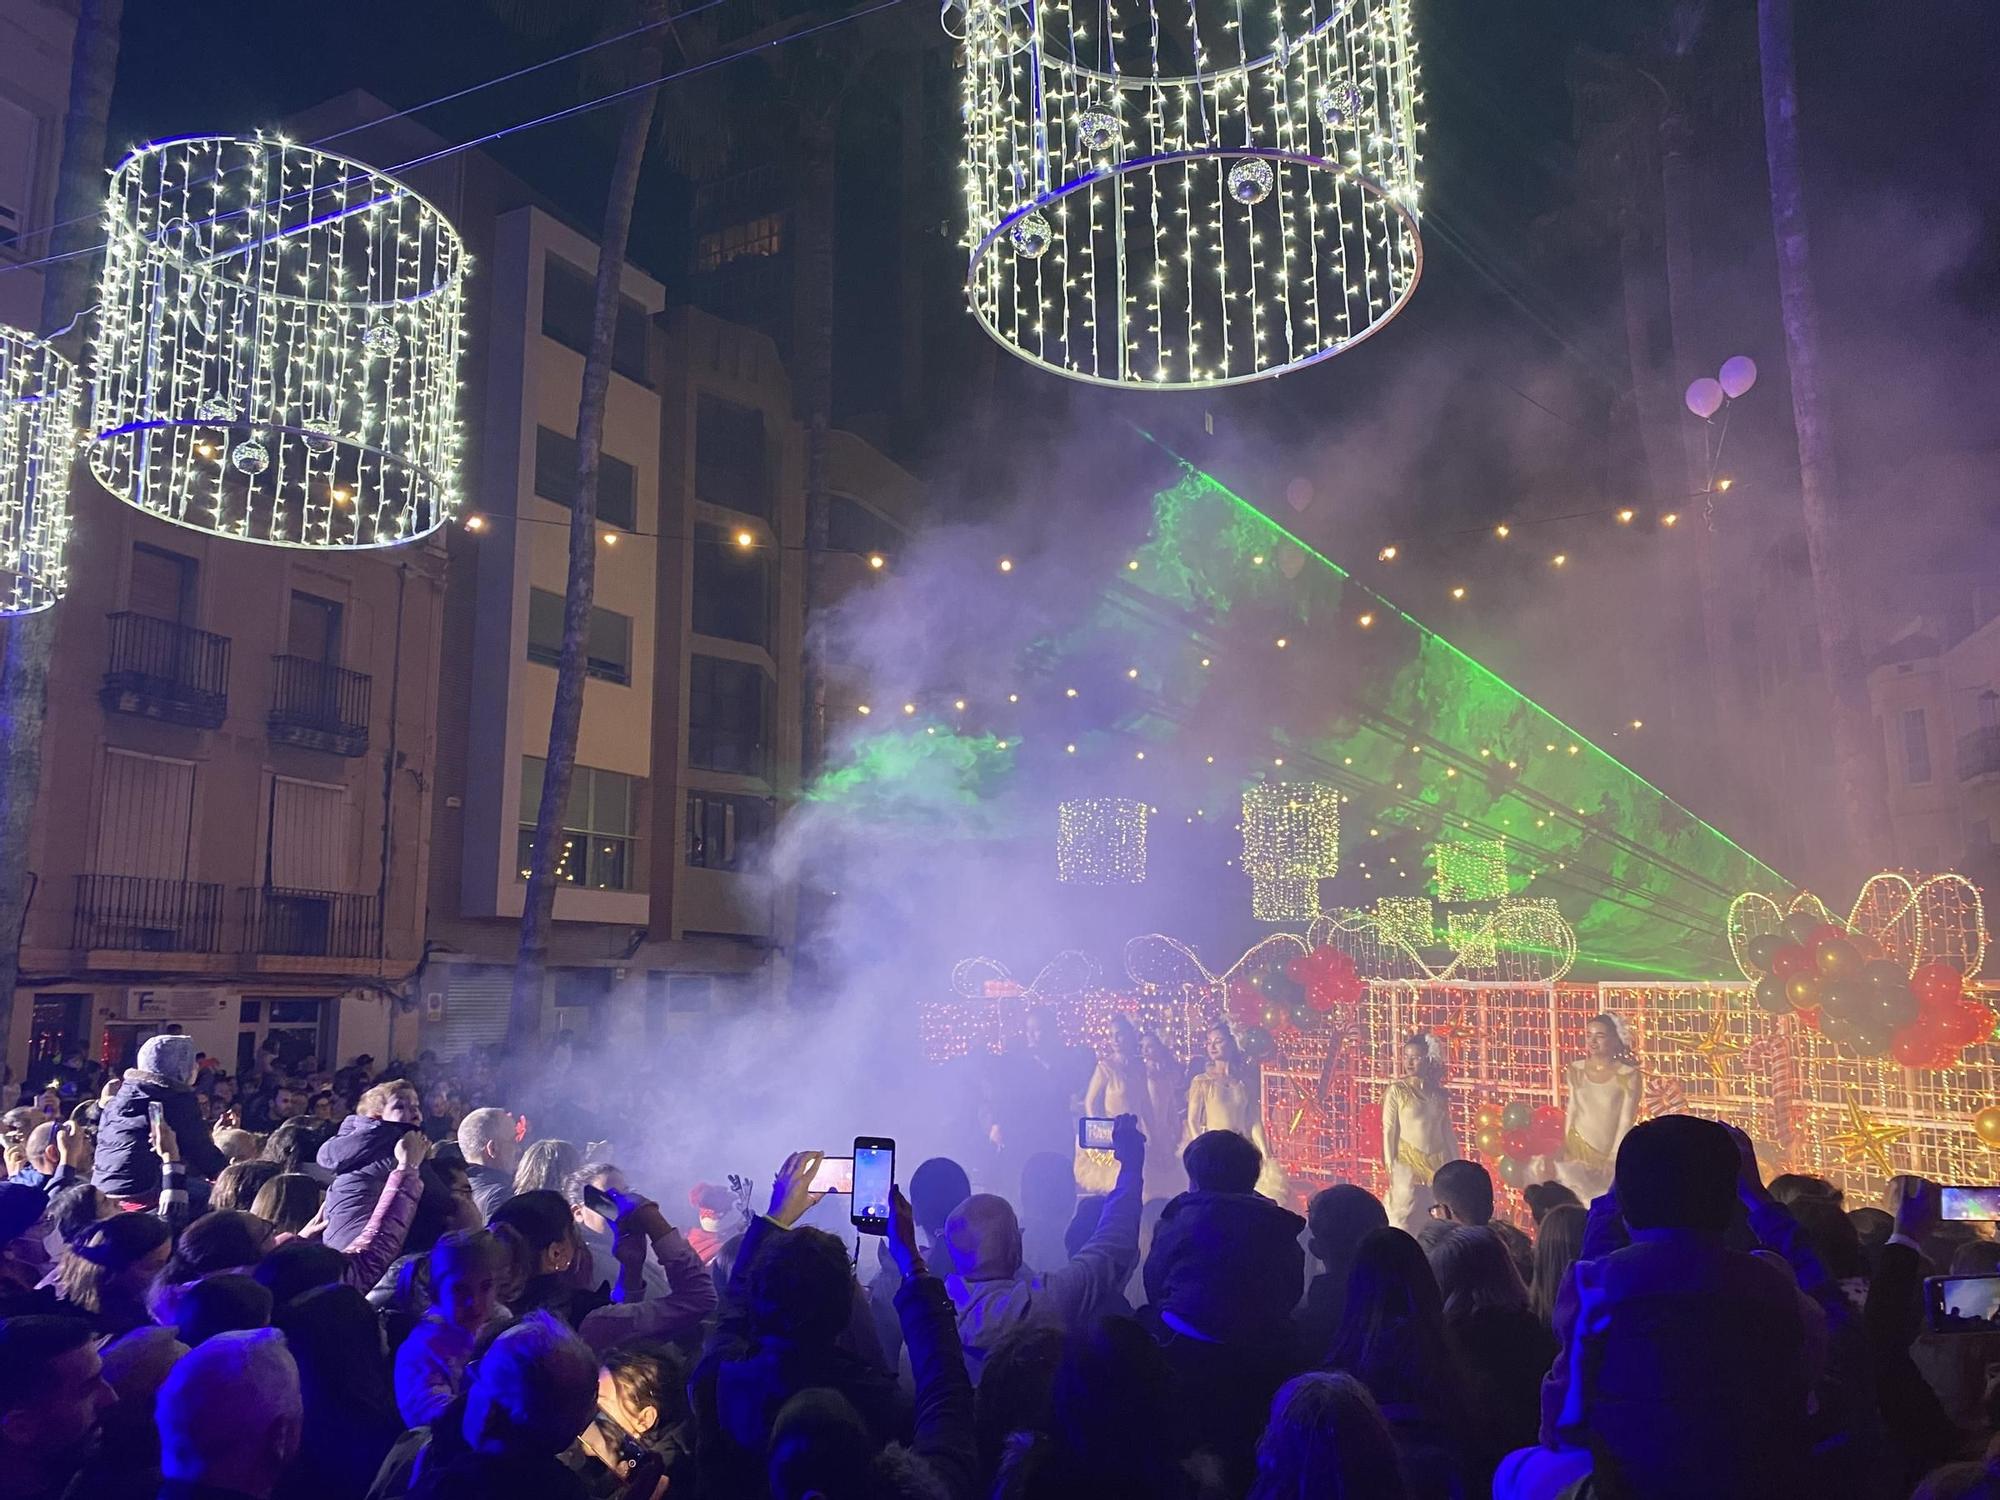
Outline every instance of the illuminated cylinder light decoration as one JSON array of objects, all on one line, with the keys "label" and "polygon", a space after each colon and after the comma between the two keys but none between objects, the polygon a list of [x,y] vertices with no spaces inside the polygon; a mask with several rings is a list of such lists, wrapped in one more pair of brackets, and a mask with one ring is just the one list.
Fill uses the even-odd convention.
[{"label": "illuminated cylinder light decoration", "polygon": [[1433,850],[1437,899],[1447,903],[1488,902],[1507,896],[1508,888],[1506,843],[1503,838],[1481,839],[1439,840]]},{"label": "illuminated cylinder light decoration", "polygon": [[1339,353],[1378,330],[1403,307],[1419,279],[1417,69],[1408,0],[1190,0],[1179,6],[1159,0],[951,0],[947,21],[963,10],[970,307],[991,335],[1017,355],[1057,373],[1098,384],[1188,388],[1232,384],[1284,373]]},{"label": "illuminated cylinder light decoration", "polygon": [[1242,801],[1242,869],[1251,877],[1253,918],[1266,922],[1312,921],[1320,915],[1319,882],[1338,873],[1339,794],[1334,787],[1315,783],[1265,782],[1246,788]]},{"label": "illuminated cylinder light decoration", "polygon": [[21,331],[0,325],[0,616],[30,613],[51,606],[63,596],[67,583],[64,549],[69,523],[69,484],[78,438],[80,387],[75,367],[44,343]]},{"label": "illuminated cylinder light decoration", "polygon": [[1147,872],[1147,804],[1135,800],[1107,797],[1064,801],[1058,807],[1057,867],[1059,880],[1064,883],[1099,885],[1144,883]]},{"label": "illuminated cylinder light decoration", "polygon": [[194,138],[145,147],[128,156],[113,173],[107,209],[108,244],[92,370],[91,468],[108,490],[142,510],[206,532],[257,542],[334,549],[393,545],[430,533],[454,511],[459,491],[458,393],[465,252],[457,233],[433,206],[400,184],[358,163],[274,139]]}]

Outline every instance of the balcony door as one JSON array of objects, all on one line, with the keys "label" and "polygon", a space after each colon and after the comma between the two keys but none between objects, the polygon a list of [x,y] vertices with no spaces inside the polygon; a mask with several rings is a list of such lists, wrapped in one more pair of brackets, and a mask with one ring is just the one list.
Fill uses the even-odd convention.
[{"label": "balcony door", "polygon": [[333,947],[340,895],[352,889],[353,867],[347,788],[274,775],[270,781],[264,888],[258,948],[262,953],[325,954]]},{"label": "balcony door", "polygon": [[78,891],[79,947],[152,951],[206,951],[214,945],[215,892],[191,882],[191,837],[196,768],[192,762],[106,747],[100,784],[94,856]]},{"label": "balcony door", "polygon": [[131,612],[181,625],[190,625],[194,622],[197,567],[196,559],[165,549],[135,542],[133,549],[127,607]]}]

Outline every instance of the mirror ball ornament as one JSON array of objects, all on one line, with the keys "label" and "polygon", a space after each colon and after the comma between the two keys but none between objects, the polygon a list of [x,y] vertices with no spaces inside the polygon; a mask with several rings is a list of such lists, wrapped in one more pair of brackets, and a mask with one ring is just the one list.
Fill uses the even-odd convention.
[{"label": "mirror ball ornament", "polygon": [[202,402],[197,408],[196,413],[197,421],[226,425],[234,421],[236,413],[234,405],[230,401],[219,399],[211,399]]},{"label": "mirror ball ornament", "polygon": [[1023,256],[1030,259],[1038,259],[1047,251],[1052,240],[1052,231],[1048,220],[1037,210],[1028,214],[1015,224],[1011,232],[1012,241],[1017,251]]},{"label": "mirror ball ornament", "polygon": [[1333,86],[1320,98],[1320,113],[1323,123],[1330,129],[1351,128],[1359,125],[1366,98],[1359,87],[1350,81]]},{"label": "mirror ball ornament", "polygon": [[400,336],[392,326],[384,322],[376,322],[368,327],[363,337],[364,348],[371,356],[383,357],[394,354],[400,346]]},{"label": "mirror ball ornament", "polygon": [[332,451],[338,442],[335,434],[323,428],[317,427],[309,427],[302,430],[301,441],[307,451],[315,455],[323,455]]},{"label": "mirror ball ornament", "polygon": [[262,442],[252,439],[238,444],[231,450],[231,463],[239,472],[252,476],[260,475],[268,468],[270,460],[269,450]]},{"label": "mirror ball ornament", "polygon": [[1228,187],[1233,198],[1247,206],[1259,203],[1269,196],[1275,182],[1275,174],[1270,162],[1262,158],[1248,158],[1236,164],[1228,173]]},{"label": "mirror ball ornament", "polygon": [[1078,115],[1076,128],[1078,139],[1091,151],[1102,151],[1111,147],[1118,139],[1119,123],[1117,114],[1105,104],[1094,104]]}]

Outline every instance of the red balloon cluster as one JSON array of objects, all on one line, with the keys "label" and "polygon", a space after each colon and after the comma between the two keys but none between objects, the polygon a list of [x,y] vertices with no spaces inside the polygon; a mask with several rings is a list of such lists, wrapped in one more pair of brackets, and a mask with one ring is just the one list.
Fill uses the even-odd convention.
[{"label": "red balloon cluster", "polygon": [[1351,956],[1338,948],[1321,947],[1295,957],[1286,964],[1285,976],[1303,988],[1306,1008],[1324,1016],[1341,1006],[1357,1004],[1365,992],[1365,985]]},{"label": "red balloon cluster", "polygon": [[1565,1112],[1553,1105],[1532,1106],[1518,1099],[1503,1106],[1481,1104],[1474,1112],[1475,1145],[1481,1154],[1495,1158],[1495,1173],[1510,1186],[1518,1188],[1529,1183],[1532,1158],[1556,1155],[1562,1146],[1565,1133]]},{"label": "red balloon cluster", "polygon": [[1964,977],[1947,963],[1933,962],[1909,975],[1865,936],[1795,914],[1787,922],[1785,935],[1767,934],[1751,941],[1746,952],[1753,963],[1769,971],[1756,984],[1755,1001],[1772,1015],[1795,1011],[1804,1023],[1866,1057],[1890,1056],[1907,1068],[1943,1068],[1955,1062],[1963,1049],[1987,1038],[1994,1020],[1985,1004],[1966,998]]}]

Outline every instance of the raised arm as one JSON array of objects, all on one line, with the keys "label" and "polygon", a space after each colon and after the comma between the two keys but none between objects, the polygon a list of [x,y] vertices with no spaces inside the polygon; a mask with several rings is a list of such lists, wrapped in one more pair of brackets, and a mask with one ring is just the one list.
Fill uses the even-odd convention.
[{"label": "raised arm", "polygon": [[346,1284],[368,1292],[400,1255],[422,1195],[421,1164],[430,1151],[429,1142],[420,1131],[411,1130],[398,1139],[396,1146],[396,1165],[389,1173],[369,1221],[361,1233],[341,1252],[347,1259]]},{"label": "raised arm", "polygon": [[[578,1332],[599,1353],[622,1340],[637,1337],[670,1337],[698,1325],[716,1309],[719,1301],[712,1276],[678,1230],[667,1223],[656,1204],[640,1200],[621,1213],[614,1223],[614,1253],[620,1261],[619,1300],[585,1315]],[[648,1246],[660,1262],[668,1284],[666,1294],[648,1299],[643,1294],[643,1265]],[[637,1295],[627,1295],[630,1287],[637,1287]]]},{"label": "raised arm", "polygon": [[975,1401],[956,1324],[955,1309],[941,1281],[929,1273],[918,1249],[912,1212],[899,1187],[892,1187],[889,1249],[902,1279],[894,1299],[904,1340],[910,1352],[915,1391],[913,1450],[927,1461],[954,1500],[974,1500],[981,1492],[974,1419]]},{"label": "raised arm", "polygon": [[1146,1142],[1134,1115],[1118,1115],[1113,1129],[1113,1151],[1120,1169],[1114,1186],[1104,1203],[1096,1229],[1068,1263],[1043,1277],[1044,1291],[1068,1327],[1080,1327],[1124,1288],[1138,1262],[1143,1170]]}]

